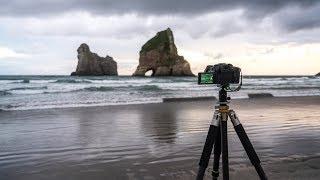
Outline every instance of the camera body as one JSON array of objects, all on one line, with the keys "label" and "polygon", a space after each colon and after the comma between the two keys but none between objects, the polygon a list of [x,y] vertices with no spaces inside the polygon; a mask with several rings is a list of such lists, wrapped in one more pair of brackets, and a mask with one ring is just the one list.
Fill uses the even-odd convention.
[{"label": "camera body", "polygon": [[224,86],[225,85],[234,84],[238,84],[240,80],[241,74],[241,69],[232,65],[233,64],[219,63],[221,64],[212,65],[208,65],[203,73],[198,73],[198,84],[216,84]]}]

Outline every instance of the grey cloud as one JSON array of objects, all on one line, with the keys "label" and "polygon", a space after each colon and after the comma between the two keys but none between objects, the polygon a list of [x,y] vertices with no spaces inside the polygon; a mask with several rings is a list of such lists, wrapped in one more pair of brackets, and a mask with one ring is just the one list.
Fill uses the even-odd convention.
[{"label": "grey cloud", "polygon": [[204,55],[205,56],[209,58],[210,59],[216,60],[224,58],[225,56],[221,53],[214,54],[209,52],[205,52]]},{"label": "grey cloud", "polygon": [[223,54],[222,53],[218,53],[217,55],[212,58],[216,59],[220,59],[223,58]]},{"label": "grey cloud", "polygon": [[320,13],[319,15],[320,9],[320,5],[316,6],[313,6],[307,10],[300,7],[289,8],[282,11],[276,14],[274,18],[277,23],[284,29],[290,32],[293,32],[301,30],[310,29],[316,28],[320,26]]},{"label": "grey cloud", "polygon": [[[114,15],[119,16],[132,13],[144,17],[154,17],[154,18],[166,16],[179,17],[174,21],[157,23],[162,26],[178,27],[187,28],[190,35],[194,38],[198,38],[206,34],[217,38],[246,31],[253,28],[261,23],[265,17],[271,17],[278,27],[290,32],[320,27],[320,0],[203,0],[199,1],[191,0],[89,0],[57,0],[53,1],[49,0],[10,0],[12,1],[1,2],[0,11],[0,17],[33,17],[42,18],[45,16],[52,16],[79,11],[87,12],[93,15],[99,15],[107,17]],[[207,22],[209,19],[197,20],[198,24],[185,25],[193,19],[212,12],[227,13],[233,10],[240,10],[243,12],[231,19],[227,19],[213,27],[210,27],[211,22]],[[143,32],[150,27],[145,25],[144,21],[142,24],[135,25],[133,24],[126,28],[130,33],[126,34],[120,31],[119,36],[125,36],[137,32]],[[71,27],[67,32],[71,31],[71,35],[76,34],[80,32],[73,32]],[[94,30],[91,34],[98,34]],[[222,18],[215,18],[210,20],[216,20]],[[124,23],[120,20],[117,24]],[[88,34],[85,29],[83,34]],[[113,35],[118,33],[113,32]]]},{"label": "grey cloud", "polygon": [[5,15],[27,15],[34,16],[46,14],[66,13],[72,11],[86,11],[95,14],[117,14],[134,13],[147,15],[176,14],[186,15],[191,14],[201,14],[209,12],[235,9],[240,8],[244,9],[248,12],[248,16],[254,17],[258,15],[263,15],[271,13],[289,5],[310,6],[319,1],[315,0],[235,0],[203,0],[199,1],[191,0],[89,0],[67,0],[69,1],[61,0],[50,1],[48,0],[40,0],[36,1],[32,0],[15,0],[7,1],[1,3],[0,10],[0,14]]},{"label": "grey cloud", "polygon": [[264,50],[266,51],[262,53],[264,54],[270,54],[274,52],[274,48],[269,48],[271,49]]},{"label": "grey cloud", "polygon": [[[240,33],[246,28],[247,24],[242,24],[241,25],[240,20],[236,21],[235,19],[231,20],[229,19],[220,24],[217,29],[210,33],[211,36],[216,37],[221,37],[233,34]],[[242,22],[243,20],[241,22]]]}]

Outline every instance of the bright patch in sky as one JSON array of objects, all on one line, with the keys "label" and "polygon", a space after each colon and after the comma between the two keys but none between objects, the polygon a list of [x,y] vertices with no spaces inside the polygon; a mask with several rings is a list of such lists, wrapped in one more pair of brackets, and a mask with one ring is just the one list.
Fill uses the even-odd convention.
[{"label": "bright patch in sky", "polygon": [[27,55],[22,53],[18,53],[13,50],[6,47],[0,47],[0,59],[9,58],[24,58],[28,57]]}]

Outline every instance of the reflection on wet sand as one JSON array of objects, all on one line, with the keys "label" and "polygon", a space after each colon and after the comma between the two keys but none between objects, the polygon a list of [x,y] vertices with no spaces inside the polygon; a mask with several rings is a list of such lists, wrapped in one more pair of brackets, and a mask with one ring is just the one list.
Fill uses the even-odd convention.
[{"label": "reflection on wet sand", "polygon": [[158,109],[154,112],[146,111],[142,110],[137,113],[141,115],[141,122],[140,120],[139,124],[141,127],[142,133],[147,137],[154,139],[155,143],[174,143],[175,141],[178,127],[177,126],[176,112],[172,109],[166,108],[160,108],[162,109]]}]

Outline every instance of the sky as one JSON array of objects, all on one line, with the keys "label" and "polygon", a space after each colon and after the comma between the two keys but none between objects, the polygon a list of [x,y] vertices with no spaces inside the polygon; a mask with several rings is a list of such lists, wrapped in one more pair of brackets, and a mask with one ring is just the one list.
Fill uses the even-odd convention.
[{"label": "sky", "polygon": [[164,30],[170,27],[173,31],[178,52],[188,60],[194,73],[203,71],[207,65],[225,62],[239,66],[245,75],[313,75],[320,72],[320,0],[204,0],[198,1],[190,0],[52,0],[0,0],[0,75],[67,75],[76,69],[77,61],[77,54],[76,50],[81,43],[87,43],[92,51],[103,57],[107,55],[111,56],[118,62],[118,71],[120,75],[131,75],[138,64],[139,52],[142,45],[159,31]]}]

